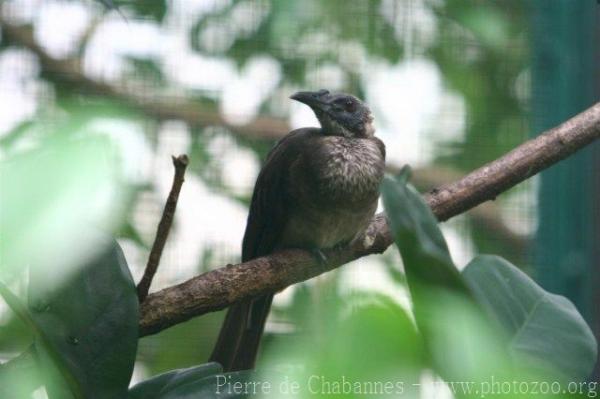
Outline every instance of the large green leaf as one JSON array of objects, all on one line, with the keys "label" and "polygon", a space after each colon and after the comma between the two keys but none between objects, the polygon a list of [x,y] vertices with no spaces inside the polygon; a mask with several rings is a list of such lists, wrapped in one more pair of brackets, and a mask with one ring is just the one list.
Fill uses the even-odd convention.
[{"label": "large green leaf", "polygon": [[132,373],[137,348],[139,312],[135,286],[121,250],[116,241],[98,233],[99,252],[93,256],[66,281],[49,279],[47,270],[42,267],[32,267],[30,272],[29,303],[31,317],[50,345],[36,345],[46,377],[46,387],[51,399],[68,397],[63,388],[63,384],[57,383],[55,363],[52,356],[47,356],[47,347],[53,348],[60,357],[62,362],[81,387],[85,398],[112,398],[119,399],[125,396]]},{"label": "large green leaf", "polygon": [[413,299],[416,321],[424,336],[425,344],[431,355],[434,368],[444,377],[453,380],[467,379],[473,381],[493,375],[498,381],[510,377],[529,378],[533,375],[542,378],[562,377],[570,381],[587,377],[593,367],[596,356],[596,343],[590,330],[572,304],[564,298],[547,293],[515,267],[498,257],[479,257],[472,261],[461,276],[455,270],[435,218],[421,197],[406,181],[405,175],[398,179],[386,178],[382,187],[384,202],[394,236],[401,253],[406,272],[408,285]]},{"label": "large green leaf", "polygon": [[573,304],[564,297],[549,293],[543,289],[524,273],[504,259],[496,256],[485,255],[474,258],[463,271],[463,275],[477,299],[504,328],[510,336],[509,351],[516,362],[527,364],[529,368],[537,369],[543,373],[556,373],[567,381],[581,380],[587,378],[592,371],[597,357],[597,344],[592,332]]},{"label": "large green leaf", "polygon": [[408,286],[411,294],[416,322],[421,332],[434,369],[445,378],[453,381],[468,380],[473,381],[489,379],[493,375],[501,378],[509,371],[507,360],[503,354],[502,337],[497,334],[485,314],[475,301],[470,290],[453,264],[445,241],[434,215],[421,196],[407,181],[408,173],[406,168],[398,179],[385,176],[381,189],[387,216],[404,264]]},{"label": "large green leaf", "polygon": [[209,363],[185,369],[171,371],[157,376],[136,385],[130,389],[128,399],[178,399],[238,398],[246,397],[245,393],[241,394],[232,386],[236,382],[243,383],[252,372],[248,371],[222,373],[222,367],[217,363]]}]

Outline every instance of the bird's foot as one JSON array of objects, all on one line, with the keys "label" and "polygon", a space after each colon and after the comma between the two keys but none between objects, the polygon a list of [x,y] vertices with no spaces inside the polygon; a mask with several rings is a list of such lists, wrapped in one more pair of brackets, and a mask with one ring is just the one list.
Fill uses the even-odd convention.
[{"label": "bird's foot", "polygon": [[323,267],[327,265],[328,261],[327,257],[326,256],[322,251],[322,250],[318,248],[314,248],[310,250],[310,252],[315,259],[316,259],[319,264],[319,265]]}]

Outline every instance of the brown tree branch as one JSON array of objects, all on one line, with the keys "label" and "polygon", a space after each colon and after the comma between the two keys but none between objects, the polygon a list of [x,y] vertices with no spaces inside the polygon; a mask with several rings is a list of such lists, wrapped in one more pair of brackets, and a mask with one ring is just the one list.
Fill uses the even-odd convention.
[{"label": "brown tree branch", "polygon": [[[152,334],[198,315],[222,309],[235,302],[265,293],[273,292],[323,273],[350,261],[370,254],[383,252],[393,241],[386,218],[382,213],[374,218],[363,239],[344,249],[325,251],[330,263],[327,267],[320,266],[309,253],[301,250],[287,250],[236,265],[231,265],[205,273],[178,285],[167,288],[148,296],[141,309],[140,336]],[[537,173],[571,155],[600,137],[600,102],[564,123],[525,143],[498,159],[487,164],[455,182],[430,191],[424,198],[440,222],[446,220],[488,200],[493,200],[496,196]]]},{"label": "brown tree branch", "polygon": [[[9,41],[28,49],[38,56],[42,70],[51,81],[76,85],[94,94],[109,97],[132,106],[154,119],[174,119],[181,120],[191,126],[208,126],[212,125],[223,126],[236,134],[249,138],[274,140],[279,139],[291,129],[287,122],[283,120],[264,116],[259,117],[249,124],[238,126],[229,125],[216,111],[204,110],[199,104],[179,98],[158,99],[159,95],[150,95],[147,90],[140,91],[145,95],[139,96],[139,91],[125,88],[115,84],[97,81],[85,75],[79,60],[61,60],[53,58],[40,46],[35,41],[30,29],[24,26],[16,26],[0,18],[4,37]],[[497,239],[510,245],[516,256],[523,257],[528,245],[528,239],[514,232],[502,222],[498,208],[492,203],[474,209],[470,214],[476,224],[484,227]],[[460,178],[461,174],[446,168],[427,167],[413,170],[413,181],[419,188],[427,190]],[[392,165],[387,169],[395,170]]]},{"label": "brown tree branch", "polygon": [[177,97],[166,98],[150,94],[147,86],[140,87],[140,82],[128,82],[128,84],[116,85],[96,80],[86,76],[79,59],[57,59],[49,55],[35,40],[30,27],[13,25],[0,16],[0,26],[2,30],[2,39],[15,44],[25,47],[37,55],[42,69],[48,79],[58,83],[72,84],[93,94],[110,97],[135,108],[152,118],[162,120],[175,119],[184,121],[192,126],[222,126],[236,134],[252,138],[267,139],[275,139],[280,138],[282,134],[288,131],[288,125],[285,121],[273,118],[261,116],[256,117],[252,122],[242,125],[235,125],[228,122],[217,112],[205,109],[201,104],[184,100]]},{"label": "brown tree branch", "polygon": [[146,299],[154,276],[157,270],[164,247],[166,243],[173,220],[179,195],[184,179],[184,174],[189,162],[188,156],[183,154],[176,157],[172,157],[174,168],[174,176],[172,186],[163,211],[162,216],[157,228],[157,232],[150,252],[145,271],[142,278],[137,286],[137,293],[140,304]]}]

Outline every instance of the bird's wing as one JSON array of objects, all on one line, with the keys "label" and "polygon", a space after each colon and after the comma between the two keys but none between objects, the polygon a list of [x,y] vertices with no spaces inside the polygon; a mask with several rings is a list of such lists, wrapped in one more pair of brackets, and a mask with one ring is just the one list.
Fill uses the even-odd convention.
[{"label": "bird's wing", "polygon": [[374,136],[370,138],[375,142],[379,149],[384,160],[385,160],[386,156],[386,149],[385,145],[382,140],[377,137],[374,137]]},{"label": "bird's wing", "polygon": [[[316,133],[319,129],[300,129],[290,133],[280,140],[270,152],[255,185],[242,246],[242,262],[271,253],[276,246],[289,217],[288,185],[291,164],[302,157],[302,143]],[[253,368],[262,334],[273,296],[273,294],[266,294],[258,297],[241,301],[232,305],[225,318],[216,344],[210,359],[221,364],[225,371],[242,370]]]},{"label": "bird's wing", "polygon": [[242,246],[242,262],[271,253],[277,244],[277,240],[280,238],[289,216],[289,209],[288,188],[290,167],[294,161],[298,160],[302,153],[301,144],[305,141],[318,134],[319,129],[303,128],[291,132],[279,141],[275,147],[271,150],[255,184]]}]

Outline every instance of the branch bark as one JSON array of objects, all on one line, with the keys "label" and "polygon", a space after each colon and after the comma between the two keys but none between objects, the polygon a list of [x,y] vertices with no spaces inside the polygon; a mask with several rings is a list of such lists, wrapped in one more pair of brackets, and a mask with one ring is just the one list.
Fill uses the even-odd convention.
[{"label": "branch bark", "polygon": [[184,154],[172,158],[175,171],[172,186],[165,205],[162,216],[157,228],[157,232],[150,253],[144,274],[137,287],[138,298],[140,303],[144,301],[147,296],[154,276],[157,270],[164,247],[166,243],[173,220],[180,191],[184,181],[184,174],[189,162],[188,156]]},{"label": "branch bark", "polygon": [[[500,207],[494,202],[484,202],[469,210],[467,214],[474,225],[479,227],[485,231],[486,235],[509,248],[512,256],[511,260],[522,260],[526,258],[531,240],[529,235],[518,233],[511,228],[503,221]],[[413,169],[411,175],[411,181],[421,192],[426,192],[445,185],[450,182],[460,180],[463,176],[459,171],[446,167],[427,166]],[[386,170],[390,173],[397,174],[401,169],[393,165],[388,165]]]},{"label": "branch bark", "polygon": [[[288,286],[316,276],[350,261],[370,254],[383,252],[393,241],[385,215],[379,214],[374,218],[363,239],[346,248],[325,251],[330,263],[327,267],[320,266],[307,251],[287,250],[236,265],[231,265],[205,273],[176,286],[170,287],[148,296],[141,309],[140,336],[152,334],[196,316],[225,308],[235,302],[258,295],[283,289]],[[576,152],[600,137],[600,102],[564,123],[521,145],[500,158],[483,166],[457,181],[432,190],[425,195],[425,199],[440,222],[448,219],[486,201],[495,199],[499,194]]]},{"label": "branch bark", "polygon": [[74,85],[81,89],[97,95],[110,97],[126,104],[142,112],[151,118],[161,120],[175,119],[184,121],[192,126],[222,126],[236,134],[250,138],[267,139],[273,140],[281,137],[282,133],[289,131],[287,122],[279,119],[261,116],[256,117],[252,122],[242,125],[234,125],[225,120],[219,113],[205,109],[201,104],[183,100],[179,97],[166,97],[150,94],[147,86],[142,87],[134,82],[122,82],[118,85],[96,80],[86,75],[79,59],[58,59],[51,56],[36,42],[30,28],[12,24],[0,17],[0,24],[3,40],[25,47],[34,53],[38,57],[42,70],[48,79],[58,83],[62,83]]}]

